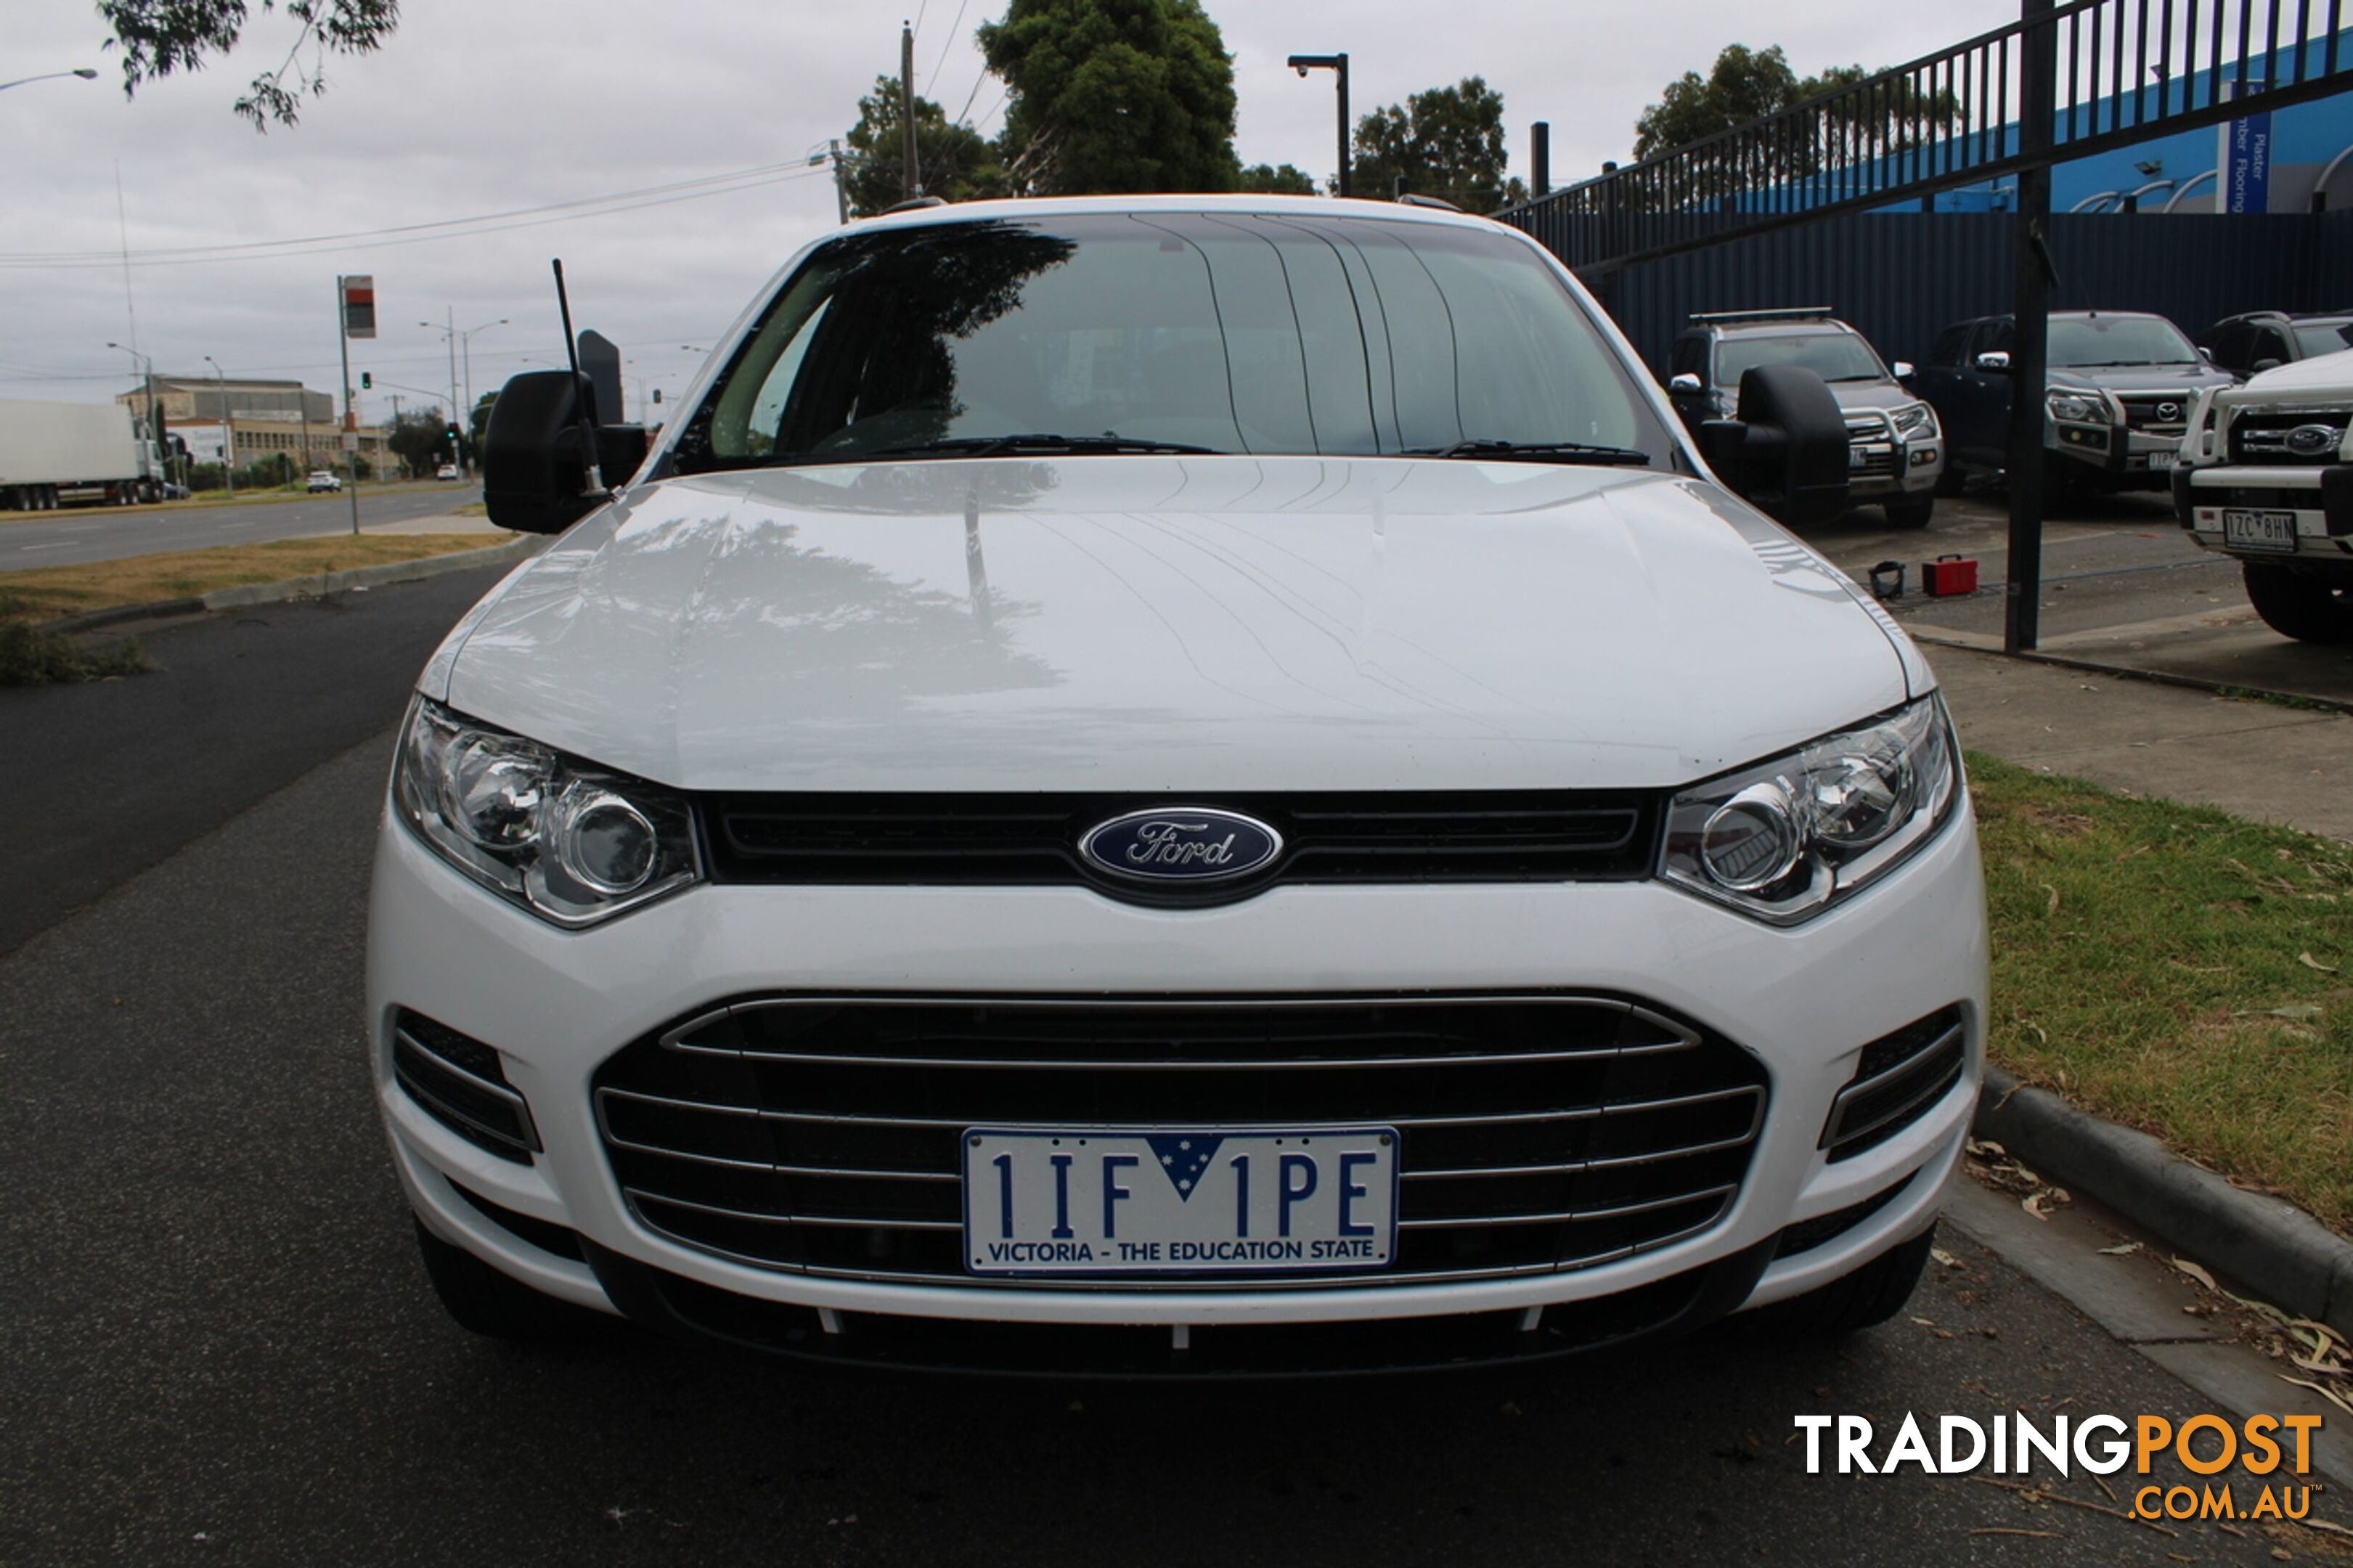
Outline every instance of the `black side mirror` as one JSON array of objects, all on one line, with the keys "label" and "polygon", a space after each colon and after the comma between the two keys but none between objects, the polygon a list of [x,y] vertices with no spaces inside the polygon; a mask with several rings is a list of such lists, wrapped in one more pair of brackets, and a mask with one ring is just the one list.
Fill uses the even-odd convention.
[{"label": "black side mirror", "polygon": [[1803,525],[1836,518],[1848,509],[1849,438],[1842,412],[1820,374],[1799,366],[1775,365],[1752,368],[1742,375],[1736,420],[1706,422],[1699,432],[1702,450],[1710,466],[1737,493],[1784,524]]},{"label": "black side mirror", "polygon": [[2274,357],[2266,357],[2255,360],[2251,368],[2250,374],[2261,374],[2279,367],[2283,362]]},{"label": "black side mirror", "polygon": [[520,531],[553,533],[564,531],[604,499],[587,492],[587,458],[581,426],[583,407],[593,409],[593,394],[588,379],[565,370],[523,373],[508,380],[492,406],[483,439],[482,468],[486,512],[494,524]]}]

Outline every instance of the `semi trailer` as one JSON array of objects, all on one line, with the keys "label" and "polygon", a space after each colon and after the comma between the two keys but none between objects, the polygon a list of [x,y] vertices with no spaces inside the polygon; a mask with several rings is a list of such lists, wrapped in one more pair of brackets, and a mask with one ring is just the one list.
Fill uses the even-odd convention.
[{"label": "semi trailer", "polygon": [[0,400],[0,509],[39,511],[74,505],[122,504],[162,500],[166,472],[157,445],[142,431],[132,410],[121,405]]}]

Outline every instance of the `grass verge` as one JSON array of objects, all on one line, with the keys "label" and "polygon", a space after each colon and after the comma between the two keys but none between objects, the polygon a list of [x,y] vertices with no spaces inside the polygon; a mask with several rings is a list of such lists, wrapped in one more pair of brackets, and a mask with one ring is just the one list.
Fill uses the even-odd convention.
[{"label": "grass verge", "polygon": [[1992,1055],[2014,1071],[2113,1120],[2144,1130],[2240,1182],[2276,1191],[2342,1232],[2353,1224],[2353,851],[2324,838],[2237,819],[2218,811],[2129,797],[1972,754],[1969,766],[1981,827],[1993,938]]},{"label": "grass verge", "polygon": [[135,637],[92,648],[82,647],[67,637],[37,631],[24,620],[10,618],[14,606],[5,595],[0,595],[0,686],[21,686],[97,679],[142,672],[152,667]]},{"label": "grass verge", "polygon": [[0,626],[11,621],[40,621],[114,606],[191,597],[227,587],[298,579],[326,573],[494,547],[507,536],[481,533],[335,535],[153,554],[94,563],[0,573]]}]

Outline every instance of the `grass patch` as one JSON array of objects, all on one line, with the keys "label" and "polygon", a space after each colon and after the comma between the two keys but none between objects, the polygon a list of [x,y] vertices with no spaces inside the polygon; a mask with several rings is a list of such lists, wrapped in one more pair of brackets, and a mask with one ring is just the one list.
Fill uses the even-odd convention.
[{"label": "grass patch", "polygon": [[1992,1054],[2008,1068],[2111,1119],[2147,1131],[2224,1173],[2277,1191],[2341,1232],[2353,1224],[2353,850],[2324,838],[2237,819],[2218,811],[2127,797],[1972,754],[1969,764],[1981,829],[1993,937]]},{"label": "grass patch", "polygon": [[493,547],[504,542],[503,536],[480,533],[377,534],[328,536],[144,555],[103,562],[0,573],[0,626],[12,621],[41,621],[115,606],[192,597],[227,587],[285,581],[337,571]]},{"label": "grass patch", "polygon": [[10,618],[13,606],[9,599],[0,595],[0,686],[21,686],[95,679],[140,673],[152,667],[135,637],[94,648],[82,648],[67,637],[37,631],[23,620]]}]

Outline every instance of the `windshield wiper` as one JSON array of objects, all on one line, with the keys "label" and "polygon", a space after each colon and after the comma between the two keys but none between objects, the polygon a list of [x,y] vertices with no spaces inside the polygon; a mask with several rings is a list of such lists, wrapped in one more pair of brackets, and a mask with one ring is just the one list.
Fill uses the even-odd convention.
[{"label": "windshield wiper", "polygon": [[1648,466],[1651,459],[1648,453],[1630,448],[1574,443],[1528,443],[1493,438],[1462,440],[1442,447],[1407,448],[1399,455],[1482,458],[1508,461],[1555,462],[1569,464]]},{"label": "windshield wiper", "polygon": [[983,457],[1036,454],[1114,454],[1219,455],[1217,449],[1180,443],[1106,434],[1100,436],[1075,436],[1053,434],[1018,434],[945,439],[838,455],[848,460],[926,456]]}]

